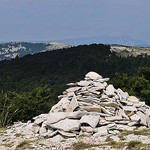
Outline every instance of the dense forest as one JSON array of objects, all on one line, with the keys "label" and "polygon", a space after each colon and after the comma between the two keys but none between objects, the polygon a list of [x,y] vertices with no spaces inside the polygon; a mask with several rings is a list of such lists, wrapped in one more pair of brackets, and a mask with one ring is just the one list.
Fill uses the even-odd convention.
[{"label": "dense forest", "polygon": [[71,82],[75,82],[83,79],[85,74],[90,71],[94,71],[105,77],[111,78],[110,83],[112,83],[117,87],[123,88],[124,91],[128,91],[129,93],[137,96],[143,100],[148,104],[150,104],[149,99],[150,91],[149,93],[150,85],[150,68],[150,56],[146,56],[148,55],[134,57],[132,56],[124,58],[119,56],[115,53],[110,52],[110,46],[101,44],[93,44],[89,45],[82,45],[75,47],[47,52],[39,53],[32,55],[27,55],[21,58],[17,58],[7,61],[5,60],[0,62],[0,87],[1,91],[0,98],[0,125],[4,126],[14,121],[19,121],[17,120],[26,121],[32,117],[42,113],[46,113],[50,110],[51,106],[58,102],[57,96],[61,94],[65,89],[67,83]]}]

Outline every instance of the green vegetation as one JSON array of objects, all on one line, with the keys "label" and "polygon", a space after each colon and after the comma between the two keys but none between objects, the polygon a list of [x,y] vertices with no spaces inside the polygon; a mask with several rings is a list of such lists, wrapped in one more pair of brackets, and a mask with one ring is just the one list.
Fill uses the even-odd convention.
[{"label": "green vegetation", "polygon": [[99,145],[89,144],[88,144],[81,142],[77,142],[79,143],[75,143],[73,146],[73,149],[76,150],[82,150],[87,148],[96,147]]},{"label": "green vegetation", "polygon": [[139,141],[130,141],[128,144],[128,148],[132,148],[136,146],[136,145],[143,144]]},{"label": "green vegetation", "polygon": [[22,121],[26,121],[37,115],[44,113],[49,111],[49,107],[50,109],[54,104],[55,103],[54,101],[50,101],[51,99],[51,91],[49,87],[48,89],[46,85],[44,88],[40,87],[35,89],[30,92],[26,92],[21,94],[19,94],[15,92],[0,93],[0,100],[1,98],[0,105],[0,126],[3,127],[15,121],[21,120]]},{"label": "green vegetation", "polygon": [[115,79],[114,77],[111,81],[111,82],[116,88],[120,88],[125,91],[126,91],[131,95],[137,96],[140,100],[145,101],[149,106],[150,104],[150,98],[149,100],[150,94],[150,68],[146,67],[142,67],[144,68],[139,68],[137,72],[137,75],[133,76],[129,76],[126,74],[116,73]]},{"label": "green vegetation", "polygon": [[29,143],[32,141],[24,141],[22,142],[16,146],[16,150],[29,149],[31,149],[29,145]]}]

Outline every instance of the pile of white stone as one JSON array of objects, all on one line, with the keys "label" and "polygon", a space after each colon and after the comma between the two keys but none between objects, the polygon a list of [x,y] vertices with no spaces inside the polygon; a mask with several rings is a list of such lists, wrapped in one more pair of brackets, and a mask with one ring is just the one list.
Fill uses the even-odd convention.
[{"label": "pile of white stone", "polygon": [[94,72],[89,72],[82,81],[76,83],[72,83],[66,84],[70,87],[62,93],[64,94],[57,97],[61,100],[55,105],[54,105],[48,114],[42,114],[38,116],[33,118],[34,121],[29,121],[26,123],[17,123],[13,125],[13,129],[16,133],[25,135],[30,137],[34,136],[45,137],[43,136],[53,137],[57,135],[67,138],[70,137],[76,137],[82,135],[87,135],[95,137],[100,137],[98,136],[113,134],[113,132],[117,132],[119,130],[132,130],[138,126],[139,127],[150,128],[150,107],[143,102],[133,96],[129,96],[127,92],[124,92],[120,89],[115,89],[112,85],[108,85],[107,82],[110,78],[103,78],[98,74]]}]

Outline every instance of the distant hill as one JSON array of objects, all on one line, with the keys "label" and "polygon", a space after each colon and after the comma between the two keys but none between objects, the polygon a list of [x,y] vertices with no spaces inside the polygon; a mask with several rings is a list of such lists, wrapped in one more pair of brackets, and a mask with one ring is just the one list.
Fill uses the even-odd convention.
[{"label": "distant hill", "polygon": [[69,43],[67,44],[77,45],[90,44],[95,43],[100,44],[98,43],[109,44],[115,44],[129,46],[134,46],[138,47],[140,46],[145,47],[150,46],[150,44],[148,44],[145,42],[141,40],[134,39],[128,36],[124,35],[117,34],[115,35],[105,35],[92,37],[84,38],[79,38],[69,39],[59,40],[62,42]]},{"label": "distant hill", "polygon": [[39,43],[23,42],[11,42],[9,43],[4,43],[0,44],[0,60],[5,60],[3,59],[9,60],[18,56],[20,57],[24,56],[28,54],[36,54],[34,53],[49,51],[59,49],[73,47],[70,45],[59,42],[43,42]]}]

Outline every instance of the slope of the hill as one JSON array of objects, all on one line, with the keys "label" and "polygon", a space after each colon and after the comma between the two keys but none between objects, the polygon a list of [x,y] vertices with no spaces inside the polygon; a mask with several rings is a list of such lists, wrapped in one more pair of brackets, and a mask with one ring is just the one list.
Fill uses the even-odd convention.
[{"label": "slope of the hill", "polygon": [[72,46],[70,45],[58,42],[48,42],[38,43],[22,42],[12,42],[10,43],[4,43],[0,44],[0,60],[5,60],[3,59],[9,60],[16,57],[17,56],[21,57],[24,56],[28,54],[32,54],[45,51],[49,51],[57,49],[68,48]]},{"label": "slope of the hill", "polygon": [[146,55],[150,55],[150,47],[132,47],[120,45],[111,45],[111,50],[112,52],[116,52],[119,56],[125,57],[130,56],[135,56],[135,57],[139,55],[144,55],[142,56]]},{"label": "slope of the hill", "polygon": [[1,90],[7,91],[8,90],[20,92],[29,91],[36,87],[40,85],[45,85],[47,84],[54,89],[59,86],[58,91],[64,85],[68,82],[79,80],[84,76],[84,74],[91,70],[97,72],[103,76],[112,77],[114,76],[116,72],[120,72],[127,73],[130,75],[134,75],[139,67],[146,66],[150,67],[150,57],[148,56],[144,57],[140,56],[134,57],[132,56],[125,58],[117,56],[116,53],[112,53],[109,46],[100,44],[94,44],[90,45],[86,45],[53,51],[40,53],[32,55],[28,55],[24,57],[15,59],[8,61],[4,61],[0,62],[0,84]]}]

